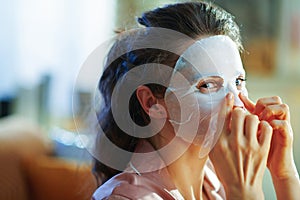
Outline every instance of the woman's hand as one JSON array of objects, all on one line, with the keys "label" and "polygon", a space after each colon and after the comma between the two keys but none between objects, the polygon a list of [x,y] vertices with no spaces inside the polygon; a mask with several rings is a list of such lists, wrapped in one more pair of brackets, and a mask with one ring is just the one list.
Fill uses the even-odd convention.
[{"label": "woman's hand", "polygon": [[227,199],[264,199],[262,188],[263,173],[265,172],[272,135],[272,127],[265,121],[260,121],[256,115],[247,115],[243,109],[239,108],[233,108],[233,96],[229,93],[226,97],[225,102],[220,113],[221,115],[225,116],[225,121],[220,138],[213,149],[210,154],[210,158],[214,165],[217,174],[225,189],[226,193]]},{"label": "woman's hand", "polygon": [[256,104],[255,104],[245,96],[240,95],[240,99],[242,100],[244,104],[246,109],[251,113],[258,116],[260,120],[265,120],[272,126],[273,130],[273,134],[271,144],[270,152],[269,152],[267,165],[271,173],[277,195],[277,199],[294,199],[295,197],[300,198],[300,187],[299,176],[294,162],[293,153],[293,133],[290,122],[290,114],[289,109],[287,105],[282,103],[281,99],[277,97],[262,98],[258,100]]},{"label": "woman's hand", "polygon": [[256,104],[255,104],[245,96],[240,95],[240,99],[242,100],[244,104],[246,109],[251,113],[258,116],[260,120],[264,120],[268,122],[272,126],[274,134],[273,134],[271,146],[268,159],[268,167],[273,177],[274,176],[283,179],[296,174],[292,166],[294,165],[293,154],[293,132],[290,123],[290,114],[289,109],[287,105],[282,103],[281,99],[278,97],[262,98],[258,100]]}]

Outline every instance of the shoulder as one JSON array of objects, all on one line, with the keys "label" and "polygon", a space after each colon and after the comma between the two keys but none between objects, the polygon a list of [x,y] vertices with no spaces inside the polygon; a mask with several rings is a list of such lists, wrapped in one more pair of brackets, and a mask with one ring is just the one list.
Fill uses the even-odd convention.
[{"label": "shoulder", "polygon": [[98,188],[93,195],[93,199],[96,200],[109,199],[107,200],[122,199],[162,199],[174,199],[172,195],[158,182],[147,176],[134,174],[135,173],[120,173],[110,179]]}]

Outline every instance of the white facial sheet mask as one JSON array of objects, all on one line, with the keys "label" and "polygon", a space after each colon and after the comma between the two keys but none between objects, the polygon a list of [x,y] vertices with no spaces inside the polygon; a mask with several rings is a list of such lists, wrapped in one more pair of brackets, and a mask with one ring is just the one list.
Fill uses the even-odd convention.
[{"label": "white facial sheet mask", "polygon": [[[238,49],[236,45],[228,36],[220,35],[205,38],[197,41],[186,50],[177,61],[171,79],[170,83],[165,95],[165,100],[169,113],[170,121],[173,126],[177,136],[188,142],[201,146],[200,157],[207,155],[214,145],[219,137],[224,120],[219,115],[220,108],[227,93],[232,92],[234,96],[234,105],[240,107],[244,106],[238,96],[239,92],[248,95],[245,85],[239,91],[236,86],[236,80],[240,77],[244,78],[245,74]],[[196,87],[200,80],[209,80],[205,83],[209,83],[210,77],[218,77],[218,80],[222,80],[219,90],[214,91],[207,93],[203,93]]]}]

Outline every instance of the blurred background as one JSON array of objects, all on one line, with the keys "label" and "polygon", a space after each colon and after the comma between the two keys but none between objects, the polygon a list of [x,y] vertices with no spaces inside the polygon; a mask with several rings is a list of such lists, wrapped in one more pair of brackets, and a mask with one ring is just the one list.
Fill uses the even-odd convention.
[{"label": "blurred background", "polygon": [[[128,30],[137,26],[135,19],[145,11],[168,3],[183,2],[179,0],[67,0],[13,0],[9,1],[0,0],[0,135],[0,144],[4,142],[9,135],[6,130],[13,130],[19,125],[19,133],[23,131],[31,124],[39,128],[37,135],[41,135],[52,147],[51,152],[65,159],[72,159],[78,161],[89,162],[90,158],[82,151],[82,146],[77,138],[73,121],[72,102],[72,97],[75,92],[75,102],[79,104],[90,100],[88,84],[82,84],[74,90],[74,85],[77,74],[88,55],[97,47],[113,35],[114,30],[121,29]],[[217,4],[236,16],[236,20],[241,29],[245,51],[242,57],[247,73],[247,84],[250,96],[254,101],[261,97],[278,95],[290,106],[294,136],[294,153],[298,170],[300,167],[300,42],[300,0],[283,1],[279,0],[214,0],[213,3]],[[266,199],[275,199],[274,193],[269,174],[267,172],[264,184]]]}]

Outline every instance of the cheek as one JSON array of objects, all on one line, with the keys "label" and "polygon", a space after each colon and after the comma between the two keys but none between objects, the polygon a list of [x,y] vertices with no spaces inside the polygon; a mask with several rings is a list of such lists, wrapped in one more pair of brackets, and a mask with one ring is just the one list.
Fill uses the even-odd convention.
[{"label": "cheek", "polygon": [[214,119],[212,116],[216,115],[218,113],[221,103],[225,96],[220,90],[219,92],[211,95],[198,93],[193,93],[177,98],[174,93],[170,93],[165,96],[165,100],[168,110],[169,120],[173,126],[177,136],[179,136],[188,142],[191,142],[195,144],[201,144],[206,137],[209,129],[216,126],[212,126]]},{"label": "cheek", "polygon": [[165,101],[168,113],[169,119],[173,120],[179,124],[187,123],[190,121],[196,121],[200,122],[206,119],[210,118],[211,114],[217,113],[221,104],[224,99],[226,95],[225,91],[226,90],[222,89],[216,92],[209,94],[204,94],[197,92],[188,92],[184,94],[177,93],[171,92],[167,92],[165,95]]},{"label": "cheek", "polygon": [[212,92],[208,94],[200,94],[202,93],[197,94],[197,99],[199,107],[199,110],[203,112],[201,112],[202,114],[200,115],[205,115],[208,113],[210,113],[217,112],[225,97],[227,93],[225,88],[222,88],[216,92]]},{"label": "cheek", "polygon": [[197,131],[201,134],[205,134],[206,133],[208,128],[214,119],[213,116],[217,115],[219,113],[222,103],[223,102],[226,95],[225,90],[222,90],[215,93],[208,95],[205,96],[203,95],[197,98],[198,99],[199,109],[199,120],[200,118],[199,125],[199,131]]},{"label": "cheek", "polygon": [[168,115],[168,119],[171,119],[176,121],[180,121],[180,112],[181,114],[180,104],[176,96],[173,92],[169,92],[165,94],[165,102],[167,110]]},{"label": "cheek", "polygon": [[221,107],[223,103],[224,99],[226,95],[225,90],[223,90],[216,93],[210,95],[209,98],[203,99],[204,98],[199,98],[199,102],[205,102],[202,104],[199,103],[199,119],[200,119],[198,124],[197,135],[195,138],[193,143],[197,145],[200,145],[202,150],[209,151],[216,141],[218,139],[219,135],[218,130],[221,130],[220,126],[223,126],[222,120],[219,115]]}]

